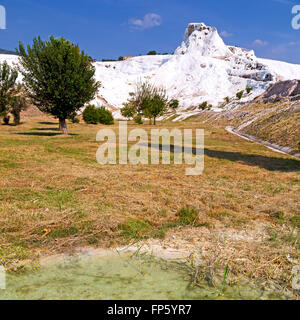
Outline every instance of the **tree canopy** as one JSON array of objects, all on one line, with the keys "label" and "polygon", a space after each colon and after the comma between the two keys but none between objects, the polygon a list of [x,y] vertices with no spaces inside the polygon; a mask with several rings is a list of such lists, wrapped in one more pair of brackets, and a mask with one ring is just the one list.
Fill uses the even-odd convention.
[{"label": "tree canopy", "polygon": [[23,44],[20,41],[18,51],[21,61],[21,66],[20,70],[23,76],[23,80],[32,102],[37,107],[43,112],[50,114],[59,119],[60,129],[67,134],[66,119],[72,119],[81,108],[87,103],[93,99],[101,84],[94,79],[95,69],[92,58],[80,50],[79,46],[72,43],[64,38],[55,39],[52,35],[48,41],[43,41],[40,37],[34,38],[32,46],[28,45],[26,50]]}]

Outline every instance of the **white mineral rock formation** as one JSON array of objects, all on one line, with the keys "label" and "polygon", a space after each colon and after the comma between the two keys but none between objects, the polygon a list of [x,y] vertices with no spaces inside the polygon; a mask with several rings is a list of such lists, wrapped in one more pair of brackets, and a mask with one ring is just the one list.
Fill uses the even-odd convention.
[{"label": "white mineral rock formation", "polygon": [[[216,28],[207,26],[203,23],[191,23],[187,27],[182,44],[175,51],[174,55],[143,56],[130,58],[125,61],[111,62],[96,62],[96,78],[103,84],[97,97],[93,102],[99,105],[106,104],[113,112],[115,117],[119,117],[122,105],[129,97],[129,93],[134,91],[134,84],[139,80],[148,80],[159,86],[164,86],[167,90],[170,99],[178,99],[180,103],[179,115],[181,119],[185,118],[184,112],[188,114],[197,112],[197,110],[191,111],[191,107],[196,106],[205,101],[213,105],[215,111],[222,111],[217,106],[224,102],[225,97],[235,97],[236,93],[249,87],[253,88],[251,94],[245,95],[242,101],[251,100],[265,91],[270,83],[282,80],[300,79],[300,66],[272,60],[260,59],[255,56],[254,51],[226,45],[220,37]],[[18,62],[18,56],[0,55],[0,61],[6,60],[11,64]]]}]

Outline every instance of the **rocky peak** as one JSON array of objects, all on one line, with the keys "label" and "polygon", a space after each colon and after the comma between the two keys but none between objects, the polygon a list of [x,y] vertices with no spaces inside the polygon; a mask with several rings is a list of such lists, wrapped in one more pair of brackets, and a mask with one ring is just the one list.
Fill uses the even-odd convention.
[{"label": "rocky peak", "polygon": [[189,54],[212,57],[215,58],[224,58],[233,54],[225,44],[222,39],[219,35],[217,29],[214,27],[207,26],[203,23],[190,23],[186,29],[183,41],[181,45],[174,53],[178,55]]}]

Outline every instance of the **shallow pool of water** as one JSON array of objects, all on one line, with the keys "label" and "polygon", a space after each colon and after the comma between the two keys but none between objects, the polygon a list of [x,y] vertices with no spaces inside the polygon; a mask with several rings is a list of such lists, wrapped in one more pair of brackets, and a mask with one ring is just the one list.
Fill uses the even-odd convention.
[{"label": "shallow pool of water", "polygon": [[174,263],[166,262],[147,257],[134,256],[127,254],[122,255],[94,256],[69,257],[59,261],[54,261],[42,267],[37,271],[19,274],[7,273],[6,290],[0,290],[0,299],[11,299],[15,300],[24,299],[71,299],[124,300],[122,299],[152,300],[156,299],[163,300],[191,300],[214,299],[279,299],[279,296],[262,288],[254,287],[249,285],[245,286],[226,287],[221,289],[216,289],[203,282],[203,287],[191,289],[186,268],[178,266]]}]

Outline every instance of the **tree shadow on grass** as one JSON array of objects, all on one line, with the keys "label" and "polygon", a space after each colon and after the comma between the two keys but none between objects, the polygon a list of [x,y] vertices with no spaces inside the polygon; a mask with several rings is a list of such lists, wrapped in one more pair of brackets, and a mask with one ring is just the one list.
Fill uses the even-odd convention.
[{"label": "tree shadow on grass", "polygon": [[[205,155],[211,158],[223,159],[231,161],[238,162],[242,163],[246,165],[255,166],[271,171],[294,172],[300,171],[300,160],[287,158],[273,157],[269,157],[256,154],[244,154],[239,152],[217,151],[218,150],[205,149]],[[193,150],[193,154],[195,154],[196,150]]]},{"label": "tree shadow on grass", "polygon": [[[17,135],[34,136],[47,137],[58,136],[63,135],[62,133],[58,132],[57,133],[51,132],[20,132],[15,134],[17,134]],[[67,134],[69,135],[65,135],[68,136],[78,136],[78,134]]]},{"label": "tree shadow on grass", "polygon": [[[300,171],[300,160],[288,158],[272,157],[263,156],[258,154],[246,154],[239,152],[235,152],[221,151],[205,148],[205,156],[216,159],[227,160],[234,162],[238,162],[247,165],[252,166],[256,166],[269,171],[294,172]],[[171,153],[175,153],[182,152],[182,148],[178,146],[171,145],[170,148]],[[201,153],[201,150],[197,150],[196,148],[186,148],[185,151],[194,155]],[[162,152],[163,146],[162,144],[159,145],[153,145],[152,148],[158,149]],[[151,143],[147,146],[151,149]],[[166,146],[163,147],[166,148]]]},{"label": "tree shadow on grass", "polygon": [[49,125],[58,126],[58,123],[54,122],[38,122],[39,124],[44,125]]},{"label": "tree shadow on grass", "polygon": [[48,128],[36,128],[30,129],[33,131],[56,131],[60,132],[58,128],[55,128],[52,127]]}]

